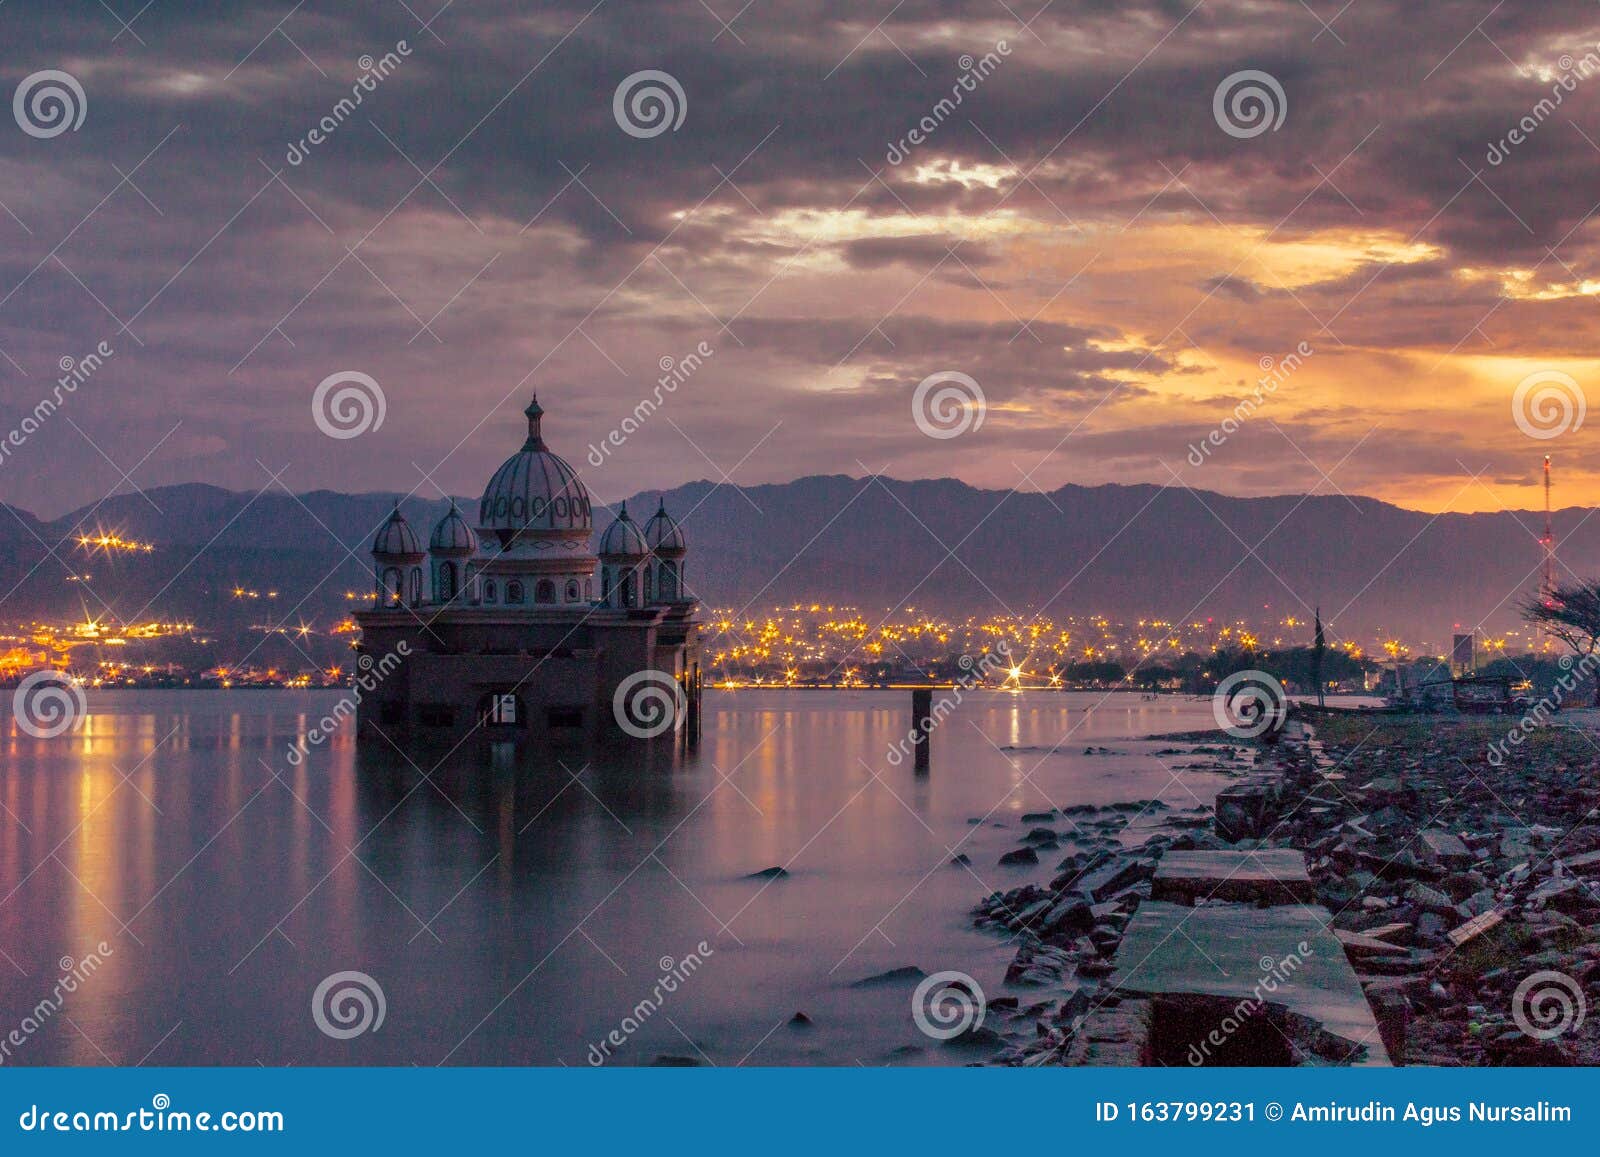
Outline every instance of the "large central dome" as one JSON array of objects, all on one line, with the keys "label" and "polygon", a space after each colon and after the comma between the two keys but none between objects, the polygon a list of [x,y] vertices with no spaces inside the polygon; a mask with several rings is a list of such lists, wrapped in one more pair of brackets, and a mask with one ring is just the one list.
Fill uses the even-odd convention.
[{"label": "large central dome", "polygon": [[502,464],[489,482],[480,501],[479,527],[496,531],[591,532],[591,501],[575,470],[568,463],[545,447],[540,428],[543,411],[535,397],[525,411],[528,421],[528,437],[520,450]]}]

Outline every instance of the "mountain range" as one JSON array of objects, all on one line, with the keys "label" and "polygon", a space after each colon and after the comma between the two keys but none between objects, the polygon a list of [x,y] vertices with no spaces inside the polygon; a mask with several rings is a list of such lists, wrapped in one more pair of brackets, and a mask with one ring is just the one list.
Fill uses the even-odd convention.
[{"label": "mountain range", "polygon": [[[703,481],[627,500],[640,523],[664,500],[689,535],[688,582],[707,604],[755,612],[777,605],[818,602],[877,610],[908,606],[945,614],[1011,610],[1019,614],[1101,614],[1124,620],[1244,619],[1261,626],[1291,614],[1307,620],[1318,605],[1334,636],[1368,642],[1382,634],[1440,644],[1456,628],[1506,629],[1517,624],[1516,604],[1538,584],[1542,513],[1426,514],[1367,498],[1321,495],[1248,498],[1149,485],[1066,486],[1048,493],[981,490],[959,481],[811,476],[786,483],[740,487]],[[229,491],[200,483],[126,493],[47,522],[12,506],[0,518],[0,619],[11,621],[85,614],[242,627],[246,622],[329,622],[352,607],[346,593],[370,590],[367,545],[399,495]],[[1591,508],[1569,508],[1554,517],[1564,578],[1600,573],[1600,524],[1590,523]],[[78,544],[76,536],[102,532],[153,545],[151,552],[110,552]],[[423,537],[448,503],[408,497],[401,507]],[[276,593],[269,606],[234,595],[237,589]],[[477,499],[457,499],[471,518]],[[597,531],[611,517],[597,505]]]}]

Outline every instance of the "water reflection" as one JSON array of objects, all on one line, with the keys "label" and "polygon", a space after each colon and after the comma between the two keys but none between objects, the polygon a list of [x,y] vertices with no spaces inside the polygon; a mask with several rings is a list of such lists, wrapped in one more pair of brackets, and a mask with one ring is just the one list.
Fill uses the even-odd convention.
[{"label": "water reflection", "polygon": [[[0,778],[0,946],[13,962],[0,958],[0,1035],[33,1008],[60,961],[106,939],[114,961],[10,1063],[199,1063],[232,1064],[584,1063],[590,1044],[648,993],[662,963],[708,944],[706,966],[615,1055],[620,1063],[646,1063],[661,1053],[756,1063],[961,1063],[916,1032],[900,993],[852,988],[851,981],[901,965],[963,968],[999,991],[1008,949],[970,927],[966,910],[985,892],[1021,879],[995,862],[1017,840],[1016,816],[1045,807],[1163,795],[1180,807],[1213,794],[1220,779],[1170,770],[1130,736],[1205,726],[1206,703],[1048,694],[971,695],[935,733],[931,775],[891,765],[886,754],[909,724],[908,694],[770,692],[709,695],[701,749],[528,751],[468,743],[453,751],[356,745],[343,733],[291,764],[289,745],[334,699],[329,692],[99,694],[86,731],[46,742],[7,734]],[[381,1032],[335,1041],[315,1028],[308,1003],[319,980],[353,968],[381,983],[390,1009]],[[814,1023],[804,1034],[785,1027],[803,1009]],[[971,855],[970,869],[948,866],[955,849]],[[1113,755],[1082,755],[1088,742],[1113,747]]]}]

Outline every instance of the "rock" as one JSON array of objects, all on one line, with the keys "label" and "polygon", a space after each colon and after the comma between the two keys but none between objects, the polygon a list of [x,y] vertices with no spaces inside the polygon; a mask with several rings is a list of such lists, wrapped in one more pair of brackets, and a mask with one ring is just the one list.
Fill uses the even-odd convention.
[{"label": "rock", "polygon": [[1004,854],[999,858],[998,863],[1003,866],[1011,866],[1016,865],[1023,866],[1036,865],[1040,862],[1037,852],[1031,847],[1025,847]]},{"label": "rock", "polygon": [[1052,844],[1056,843],[1058,836],[1057,832],[1047,827],[1037,827],[1030,830],[1023,838],[1024,843],[1033,845]]},{"label": "rock", "polygon": [[1464,869],[1472,863],[1473,857],[1471,853],[1458,837],[1448,832],[1429,828],[1420,833],[1418,840],[1421,857],[1425,861],[1438,863],[1449,869]]},{"label": "rock", "polygon": [[810,1027],[814,1023],[808,1015],[802,1011],[797,1011],[788,1022],[790,1026],[798,1028]]},{"label": "rock", "polygon": [[859,988],[879,987],[914,982],[927,976],[923,970],[915,966],[901,966],[878,974],[861,979],[852,983],[850,987]]},{"label": "rock", "polygon": [[965,853],[957,853],[949,862],[951,866],[967,866],[971,864],[970,856]]},{"label": "rock", "polygon": [[786,869],[780,866],[773,866],[747,875],[744,879],[765,879],[769,880],[786,879],[790,874]]},{"label": "rock", "polygon": [[1043,928],[1051,933],[1082,934],[1093,928],[1095,923],[1095,917],[1090,905],[1084,901],[1074,896],[1069,896],[1056,903],[1044,917]]},{"label": "rock", "polygon": [[1055,814],[1054,809],[1050,811],[1042,812],[1031,812],[1023,814],[1019,820],[1023,823],[1032,823],[1039,824],[1048,823],[1054,818]]}]

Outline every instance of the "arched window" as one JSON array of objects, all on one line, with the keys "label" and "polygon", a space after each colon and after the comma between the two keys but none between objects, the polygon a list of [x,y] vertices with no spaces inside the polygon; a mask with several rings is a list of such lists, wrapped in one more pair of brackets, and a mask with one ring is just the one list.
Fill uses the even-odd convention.
[{"label": "arched window", "polygon": [[575,578],[567,582],[565,590],[565,600],[568,602],[575,602],[579,601],[580,595],[580,589],[578,581]]},{"label": "arched window", "polygon": [[552,580],[544,579],[537,582],[535,590],[535,601],[542,604],[555,603],[555,586]]},{"label": "arched window", "polygon": [[456,577],[455,564],[451,562],[444,562],[439,569],[439,578],[437,594],[437,602],[447,602],[454,598],[456,593]]},{"label": "arched window", "polygon": [[523,601],[523,589],[522,584],[518,581],[512,581],[507,584],[506,598],[507,604],[521,604]]},{"label": "arched window", "polygon": [[651,570],[647,567],[644,573],[643,582],[644,602],[648,604],[654,601],[653,594],[653,587]]},{"label": "arched window", "polygon": [[663,602],[673,601],[678,597],[677,590],[677,578],[676,563],[669,561],[662,561],[660,571],[658,596]]},{"label": "arched window", "polygon": [[609,568],[602,568],[601,602],[605,602],[609,601],[611,589],[611,572]]},{"label": "arched window", "polygon": [[382,581],[384,597],[388,602],[397,604],[402,601],[403,587],[403,580],[401,572],[398,568],[391,567],[384,572]]},{"label": "arched window", "polygon": [[483,587],[483,598],[486,603],[495,603],[497,599],[497,586],[493,579],[485,581]]},{"label": "arched window", "polygon": [[584,597],[585,601],[592,601],[592,578],[586,578],[584,581]]},{"label": "arched window", "polygon": [[412,567],[410,574],[410,600],[413,606],[420,605],[422,601],[422,571],[420,567]]},{"label": "arched window", "polygon": [[635,588],[635,576],[631,570],[622,575],[620,591],[620,605],[624,607],[633,607],[636,602],[634,594]]}]

